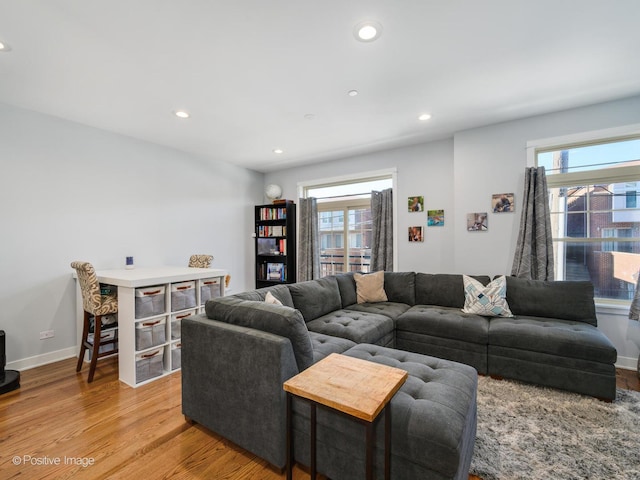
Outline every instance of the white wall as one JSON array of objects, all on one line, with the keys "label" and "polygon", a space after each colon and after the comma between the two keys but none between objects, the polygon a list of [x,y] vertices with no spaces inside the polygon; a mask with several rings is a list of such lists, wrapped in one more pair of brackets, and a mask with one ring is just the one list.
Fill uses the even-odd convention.
[{"label": "white wall", "polygon": [[[336,175],[396,167],[398,180],[398,263],[396,271],[448,272],[496,275],[510,273],[520,219],[527,142],[538,139],[640,123],[640,96],[625,99],[458,132],[449,140],[433,142],[304,167],[293,168],[270,173],[265,176],[265,184],[276,183],[282,186],[286,198],[296,199],[296,182],[332,177]],[[598,308],[599,326],[618,348],[619,366],[634,367],[639,353],[640,328],[626,319],[626,310]],[[421,244],[409,243],[406,237],[407,226],[426,222],[426,214],[405,212],[406,197],[413,195],[425,195],[425,209],[445,209],[445,226],[441,230],[435,227],[425,228],[425,242]],[[491,214],[491,194],[515,192],[516,213]],[[466,232],[466,216],[469,212],[489,212],[489,230],[485,232]]]},{"label": "white wall", "polygon": [[[510,272],[515,249],[520,219],[526,155],[526,145],[529,141],[640,123],[640,95],[621,100],[503,123],[456,133],[454,137],[454,177],[456,200],[455,270],[476,273],[488,273],[492,275]],[[628,309],[598,307],[599,328],[612,340],[618,350],[618,365],[630,368],[635,368],[639,352],[640,341],[635,341],[637,324],[627,319]],[[475,205],[488,209],[491,193],[515,192],[516,214],[489,214],[489,230],[485,232],[464,232],[462,227],[467,213],[477,211]]]},{"label": "white wall", "polygon": [[[89,260],[97,268],[122,268],[125,256],[133,254],[137,266],[186,265],[192,253],[214,254],[214,267],[227,269],[232,277],[231,286],[235,292],[253,287],[253,245],[249,233],[253,224],[253,205],[262,202],[263,174],[219,162],[212,162],[181,152],[21,109],[0,104],[0,328],[6,331],[8,367],[23,368],[76,353],[75,290],[70,261]],[[39,331],[55,329],[55,338],[39,341]]]},{"label": "white wall", "polygon": [[[450,272],[453,267],[453,233],[455,229],[452,219],[446,215],[453,213],[453,143],[450,139],[410,147],[388,150],[366,155],[353,157],[334,162],[329,162],[308,166],[288,169],[266,174],[265,179],[266,184],[275,183],[283,187],[283,198],[297,200],[297,183],[343,175],[357,174],[386,169],[393,167],[397,169],[398,183],[397,187],[398,211],[398,263],[396,271]],[[406,205],[409,196],[425,196],[425,209],[445,209],[445,215],[445,226],[426,228],[427,212],[408,213]],[[408,226],[423,225],[424,243],[408,243]]]}]

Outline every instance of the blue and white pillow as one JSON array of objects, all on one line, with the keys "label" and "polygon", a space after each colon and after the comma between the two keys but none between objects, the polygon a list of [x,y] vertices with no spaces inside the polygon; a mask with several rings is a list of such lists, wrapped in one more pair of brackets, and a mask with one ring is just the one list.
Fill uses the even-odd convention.
[{"label": "blue and white pillow", "polygon": [[486,316],[513,317],[506,300],[506,278],[502,276],[496,278],[485,287],[478,281],[469,276],[463,275],[465,302],[462,312]]}]

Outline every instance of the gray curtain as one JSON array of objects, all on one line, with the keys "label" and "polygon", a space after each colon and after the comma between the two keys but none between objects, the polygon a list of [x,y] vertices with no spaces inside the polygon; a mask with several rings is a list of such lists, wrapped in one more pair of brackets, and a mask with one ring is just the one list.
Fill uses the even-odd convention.
[{"label": "gray curtain", "polygon": [[[636,281],[636,285],[635,290],[634,297],[631,304],[629,314],[629,319],[633,320],[640,321],[640,271],[637,274],[638,277]],[[639,369],[640,367],[640,356],[639,358]]]},{"label": "gray curtain", "polygon": [[318,223],[317,202],[316,198],[299,198],[300,209],[299,216],[300,220],[299,231],[298,264],[298,276],[297,280],[300,282],[320,278],[319,242],[318,227]]},{"label": "gray curtain", "polygon": [[536,280],[554,280],[554,263],[548,191],[545,171],[544,167],[533,167],[525,169],[525,180],[523,198],[523,205],[520,226],[511,275],[518,277]]},{"label": "gray curtain", "polygon": [[372,271],[393,271],[393,210],[392,189],[388,188],[380,192],[372,190],[371,197],[372,226],[371,267]]}]

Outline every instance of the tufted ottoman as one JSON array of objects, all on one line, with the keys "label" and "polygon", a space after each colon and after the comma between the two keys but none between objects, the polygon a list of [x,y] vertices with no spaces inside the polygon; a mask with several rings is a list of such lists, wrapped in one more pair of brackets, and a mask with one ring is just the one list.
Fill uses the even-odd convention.
[{"label": "tufted ottoman", "polygon": [[[475,369],[467,365],[414,353],[406,352],[369,344],[360,344],[345,351],[346,355],[406,370],[409,374],[407,381],[391,401],[392,424],[391,477],[396,480],[417,479],[467,479],[474,446],[476,430],[476,408],[477,374]],[[362,478],[365,470],[365,458],[364,437],[361,425],[333,412],[321,408],[317,414],[317,470],[333,480]],[[296,400],[294,404],[294,428],[295,460],[309,466],[309,410],[307,402]],[[376,424],[376,452],[374,461],[377,478],[383,478],[384,421]]]}]

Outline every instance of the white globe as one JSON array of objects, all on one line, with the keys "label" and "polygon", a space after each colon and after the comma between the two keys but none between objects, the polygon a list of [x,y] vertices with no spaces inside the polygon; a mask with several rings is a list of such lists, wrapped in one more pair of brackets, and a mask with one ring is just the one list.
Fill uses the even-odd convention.
[{"label": "white globe", "polygon": [[281,198],[282,194],[282,188],[278,185],[274,184],[270,184],[265,187],[265,193],[268,198],[272,200]]}]

